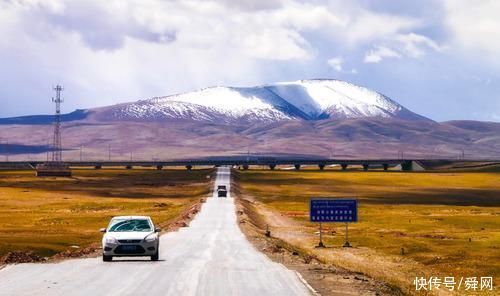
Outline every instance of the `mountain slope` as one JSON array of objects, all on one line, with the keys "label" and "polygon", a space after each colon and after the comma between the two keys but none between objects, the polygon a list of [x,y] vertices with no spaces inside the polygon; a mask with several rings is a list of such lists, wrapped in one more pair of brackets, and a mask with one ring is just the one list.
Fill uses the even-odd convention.
[{"label": "mountain slope", "polygon": [[[16,124],[23,125],[38,125],[53,124],[54,120],[54,115],[29,115],[25,116],[6,118],[0,118],[0,125],[12,125]],[[70,113],[61,115],[61,122],[65,122],[83,120],[87,118],[88,114],[88,110],[76,110]]]},{"label": "mountain slope", "polygon": [[408,120],[429,120],[412,112],[387,97],[369,89],[338,80],[301,80],[254,87],[213,87],[182,94],[143,100],[133,103],[122,104],[103,108],[92,109],[99,120],[147,120],[182,119],[216,122],[272,122],[295,119],[309,120],[362,118],[368,117],[383,118],[394,118]]},{"label": "mountain slope", "polygon": [[[110,150],[112,160],[126,160],[177,159],[222,156],[246,155],[249,150],[251,154],[272,156],[277,155],[308,155],[312,157],[329,157],[333,154],[337,158],[398,158],[402,151],[407,158],[459,158],[464,151],[466,158],[483,159],[500,159],[500,142],[499,131],[493,123],[477,123],[485,126],[484,130],[465,129],[454,124],[382,118],[360,118],[354,119],[334,120],[330,119],[318,121],[306,120],[290,120],[275,122],[248,124],[225,124],[195,121],[131,121],[97,122],[81,121],[65,122],[62,129],[64,153],[64,159],[71,160],[103,160],[108,159]],[[46,125],[0,125],[0,135],[9,141],[8,148],[4,142],[0,143],[0,158],[9,150],[10,160],[46,159],[45,147],[53,128],[51,124]],[[19,150],[21,144],[24,148]]]},{"label": "mountain slope", "polygon": [[[247,88],[225,87],[215,87],[177,95],[155,98],[111,106],[77,111],[63,116],[62,138],[65,159],[107,159],[111,150],[112,159],[166,159],[241,155],[249,152],[264,155],[306,155],[316,157],[330,157],[333,151],[334,157],[357,158],[397,158],[402,151],[407,158],[456,158],[464,154],[470,158],[500,158],[500,123],[465,121],[435,122],[412,112],[385,96],[365,88],[338,80],[302,80]],[[9,145],[0,143],[0,156],[8,152],[12,159],[46,159],[53,127],[53,115],[42,115],[0,119],[0,138],[8,140]]]}]

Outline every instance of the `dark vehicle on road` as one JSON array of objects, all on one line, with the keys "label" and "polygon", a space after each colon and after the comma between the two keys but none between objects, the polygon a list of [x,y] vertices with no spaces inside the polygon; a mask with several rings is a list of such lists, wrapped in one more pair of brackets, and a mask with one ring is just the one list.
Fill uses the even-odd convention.
[{"label": "dark vehicle on road", "polygon": [[227,197],[227,189],[225,185],[219,185],[217,188],[217,196],[220,197]]}]

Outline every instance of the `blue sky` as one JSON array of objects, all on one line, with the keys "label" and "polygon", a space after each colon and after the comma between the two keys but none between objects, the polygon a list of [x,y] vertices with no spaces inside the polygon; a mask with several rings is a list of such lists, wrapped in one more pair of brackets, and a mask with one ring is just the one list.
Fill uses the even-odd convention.
[{"label": "blue sky", "polygon": [[52,84],[60,83],[65,86],[63,111],[68,112],[78,108],[89,108],[188,91],[216,85],[247,86],[283,81],[313,78],[332,78],[346,80],[381,92],[415,112],[439,121],[462,119],[500,121],[500,19],[496,16],[500,9],[500,1],[441,0],[405,1],[364,0],[352,1],[248,0],[241,1],[223,0],[80,0],[0,0],[0,117],[51,113]]}]

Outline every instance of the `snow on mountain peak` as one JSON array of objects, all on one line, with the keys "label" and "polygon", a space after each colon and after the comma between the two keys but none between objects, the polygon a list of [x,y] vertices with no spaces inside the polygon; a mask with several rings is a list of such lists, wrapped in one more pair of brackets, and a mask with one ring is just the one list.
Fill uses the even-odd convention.
[{"label": "snow on mountain peak", "polygon": [[403,107],[389,98],[369,89],[338,80],[301,80],[293,82],[282,82],[268,85],[252,87],[211,87],[192,92],[143,100],[135,103],[118,105],[113,110],[113,116],[120,118],[147,119],[162,119],[167,118],[230,122],[237,120],[272,122],[277,121],[294,119],[313,120],[335,118],[341,119],[366,117],[397,118],[413,120],[426,119]]},{"label": "snow on mountain peak", "polygon": [[347,82],[338,80],[303,80],[301,81],[279,83],[270,87],[275,93],[288,99],[288,101],[296,106],[312,117],[318,117],[322,115],[338,116],[342,118],[371,117],[388,117],[402,108],[399,104],[378,93],[363,87],[357,86]]}]

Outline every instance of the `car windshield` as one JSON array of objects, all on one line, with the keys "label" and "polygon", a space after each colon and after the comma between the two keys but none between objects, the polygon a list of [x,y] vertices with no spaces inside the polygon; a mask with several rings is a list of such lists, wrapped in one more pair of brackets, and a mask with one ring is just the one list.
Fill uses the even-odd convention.
[{"label": "car windshield", "polygon": [[119,218],[117,219],[112,219],[108,228],[109,233],[110,232],[131,232],[135,231],[140,232],[146,232],[151,231],[151,226],[148,220],[146,219],[123,219]]}]

